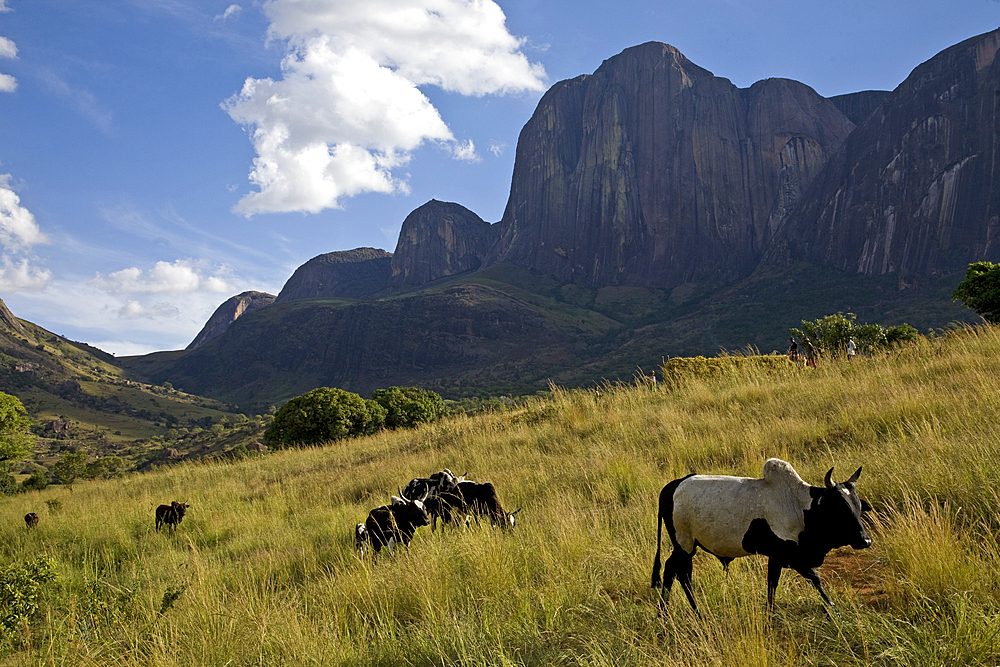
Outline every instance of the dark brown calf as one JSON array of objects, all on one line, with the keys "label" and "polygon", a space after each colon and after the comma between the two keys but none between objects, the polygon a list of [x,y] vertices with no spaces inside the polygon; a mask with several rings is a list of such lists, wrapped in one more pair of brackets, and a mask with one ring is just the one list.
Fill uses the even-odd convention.
[{"label": "dark brown calf", "polygon": [[156,510],[155,516],[156,520],[156,530],[159,531],[162,525],[166,524],[172,533],[176,526],[181,522],[189,506],[186,502],[181,504],[174,500],[170,505],[160,505]]},{"label": "dark brown calf", "polygon": [[38,514],[32,512],[25,515],[24,519],[28,530],[37,527],[39,520]]}]

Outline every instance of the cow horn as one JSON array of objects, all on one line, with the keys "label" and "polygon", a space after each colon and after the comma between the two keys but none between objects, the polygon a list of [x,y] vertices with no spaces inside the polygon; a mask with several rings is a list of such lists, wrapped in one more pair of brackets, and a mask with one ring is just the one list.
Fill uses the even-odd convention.
[{"label": "cow horn", "polygon": [[828,488],[834,488],[836,485],[832,478],[833,468],[832,468],[826,473],[825,480],[825,486]]},{"label": "cow horn", "polygon": [[511,513],[511,516],[515,515],[521,511],[522,509],[523,508],[519,508],[517,509]]},{"label": "cow horn", "polygon": [[852,484],[856,483],[860,476],[862,469],[861,465],[857,470],[846,482],[848,484]]}]

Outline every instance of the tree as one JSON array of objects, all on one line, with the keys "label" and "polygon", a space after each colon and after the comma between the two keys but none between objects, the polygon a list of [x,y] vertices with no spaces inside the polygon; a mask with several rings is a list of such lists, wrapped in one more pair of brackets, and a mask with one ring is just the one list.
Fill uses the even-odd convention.
[{"label": "tree", "polygon": [[376,402],[363,399],[359,395],[336,388],[321,387],[290,400],[275,413],[272,423],[262,436],[266,444],[277,447],[285,445],[312,445],[348,437],[373,433],[383,427],[386,410]]},{"label": "tree", "polygon": [[121,457],[114,455],[100,457],[95,461],[87,465],[84,476],[89,479],[109,479],[121,477],[127,468],[127,462]]},{"label": "tree", "polygon": [[398,387],[395,386],[374,391],[371,399],[386,409],[385,425],[389,428],[412,427],[422,423],[427,423],[437,420],[446,413],[446,407],[442,398],[437,393],[415,387]]},{"label": "tree", "polygon": [[56,462],[52,467],[52,473],[57,480],[71,489],[74,482],[85,474],[87,469],[87,455],[82,452],[64,452],[60,461]]},{"label": "tree", "polygon": [[853,338],[860,352],[867,353],[888,349],[894,345],[917,340],[920,336],[915,328],[905,323],[886,329],[878,324],[856,324],[856,316],[852,313],[837,313],[812,322],[803,320],[802,329],[790,328],[791,335],[801,338],[809,337],[820,350],[834,354],[842,354],[846,349],[848,340]]},{"label": "tree", "polygon": [[1000,265],[984,261],[970,264],[967,270],[965,279],[957,286],[952,295],[953,300],[960,300],[964,305],[973,309],[987,321],[991,324],[1000,324]]},{"label": "tree", "polygon": [[20,400],[13,396],[0,391],[0,462],[21,460],[31,453],[32,445],[32,439],[28,432],[30,425],[26,410]]}]

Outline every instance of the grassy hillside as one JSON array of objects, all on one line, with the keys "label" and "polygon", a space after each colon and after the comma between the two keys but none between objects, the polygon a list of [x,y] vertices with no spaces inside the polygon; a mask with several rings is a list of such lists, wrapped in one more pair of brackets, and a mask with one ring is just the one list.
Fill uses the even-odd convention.
[{"label": "grassy hillside", "polygon": [[100,456],[114,455],[125,459],[129,467],[141,466],[173,449],[176,457],[190,456],[198,458],[220,454],[238,444],[245,444],[260,437],[262,425],[237,413],[232,407],[217,400],[178,391],[169,384],[155,385],[137,381],[119,366],[114,357],[95,348],[65,339],[22,319],[18,331],[0,324],[0,390],[18,397],[26,407],[37,439],[32,463],[51,466],[65,450],[85,451],[92,460]]},{"label": "grassy hillside", "polygon": [[[458,418],[429,426],[228,464],[186,464],[112,482],[79,483],[73,492],[55,488],[0,500],[0,549],[4,563],[30,563],[42,555],[52,558],[59,578],[41,588],[38,612],[10,632],[11,643],[0,664],[155,665],[800,665],[993,665],[1000,661],[1000,518],[997,491],[1000,486],[1000,408],[995,375],[1000,364],[1000,328],[980,328],[933,339],[889,356],[804,369],[746,370],[715,381],[691,381],[674,391],[608,385],[599,392],[560,391],[512,412]],[[773,617],[765,612],[765,560],[753,557],[733,562],[727,576],[714,558],[700,553],[695,562],[695,587],[704,617],[691,614],[678,590],[665,611],[649,587],[657,494],[664,483],[689,471],[757,476],[766,457],[790,460],[806,480],[818,485],[831,465],[840,480],[864,464],[858,489],[873,504],[871,550],[834,552],[820,571],[840,613],[829,615],[808,583],[787,571],[779,588]],[[495,483],[508,508],[524,507],[513,535],[484,528],[445,534],[419,530],[410,549],[371,564],[353,554],[352,526],[405,482],[444,467]],[[172,499],[189,501],[191,509],[175,535],[153,532],[153,508]],[[42,516],[38,529],[26,532],[22,517],[29,510]]]}]

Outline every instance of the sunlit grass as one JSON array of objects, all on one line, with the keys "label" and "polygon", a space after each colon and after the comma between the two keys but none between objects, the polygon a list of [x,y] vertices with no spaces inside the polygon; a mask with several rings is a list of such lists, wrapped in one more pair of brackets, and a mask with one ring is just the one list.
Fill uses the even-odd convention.
[{"label": "sunlit grass", "polygon": [[[0,500],[0,554],[7,563],[49,553],[59,564],[60,579],[46,590],[41,613],[1,664],[160,665],[800,665],[996,664],[1000,657],[1000,551],[996,538],[1000,525],[1000,399],[996,390],[1000,335],[995,327],[963,331],[882,357],[761,375],[752,369],[713,381],[692,381],[674,392],[608,384],[596,392],[558,390],[511,412],[456,418],[425,427],[226,464],[188,464],[114,481],[77,484],[73,492],[56,487]],[[726,573],[714,558],[701,553],[695,560],[695,588],[703,616],[692,613],[678,587],[666,609],[650,586],[657,494],[664,483],[690,471],[758,476],[766,457],[787,458],[806,480],[818,485],[830,466],[841,480],[863,464],[858,490],[874,504],[872,550],[833,556],[820,572],[840,611],[830,615],[806,581],[787,571],[779,585],[775,614],[767,614],[764,559],[736,560]],[[412,478],[444,467],[496,485],[507,509],[523,508],[512,535],[483,526],[446,533],[420,529],[411,547],[372,564],[354,555],[353,526]],[[170,500],[188,501],[192,508],[175,533],[153,531],[153,509]],[[42,516],[40,526],[29,534],[21,517],[30,510]]]}]

